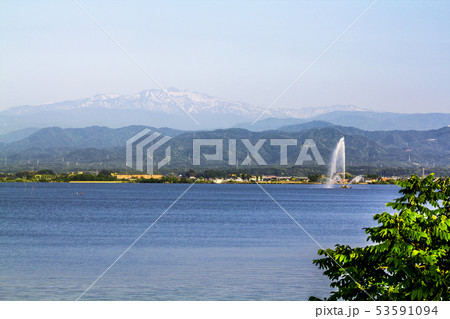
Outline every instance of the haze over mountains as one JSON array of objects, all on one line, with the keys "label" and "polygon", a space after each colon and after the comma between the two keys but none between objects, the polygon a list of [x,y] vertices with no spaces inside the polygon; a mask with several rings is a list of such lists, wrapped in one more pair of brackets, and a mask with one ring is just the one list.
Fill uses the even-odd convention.
[{"label": "haze over mountains", "polygon": [[[312,108],[282,108],[274,107],[266,112],[262,119],[253,126],[251,124],[266,108],[255,106],[242,102],[229,100],[191,91],[182,91],[175,89],[168,89],[170,97],[161,90],[146,90],[136,94],[125,95],[117,94],[102,94],[76,100],[33,106],[17,106],[0,112],[0,135],[19,130],[23,130],[18,133],[22,139],[26,132],[33,132],[33,128],[41,128],[55,126],[66,128],[84,127],[98,125],[106,126],[115,128],[132,125],[143,125],[157,127],[167,127],[183,130],[207,130],[221,128],[238,127],[256,131],[271,129],[276,129],[282,126],[297,124],[318,120],[325,121],[338,125],[351,126],[367,130],[389,130],[398,129],[402,130],[411,129],[423,130],[436,129],[450,124],[450,114],[406,114],[373,112],[351,105],[340,105]],[[182,110],[180,105],[200,123],[199,127]],[[7,138],[0,136],[1,141],[6,142],[19,139],[12,136]]]}]

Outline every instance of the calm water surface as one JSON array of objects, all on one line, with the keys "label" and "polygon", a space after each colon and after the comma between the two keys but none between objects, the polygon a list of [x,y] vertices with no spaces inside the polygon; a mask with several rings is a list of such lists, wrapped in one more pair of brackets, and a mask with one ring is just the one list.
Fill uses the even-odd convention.
[{"label": "calm water surface", "polygon": [[[256,185],[226,185],[200,184],[194,186],[111,269],[83,296],[83,300],[307,300],[309,296],[326,297],[331,290],[328,279],[311,263],[317,256],[318,246]],[[180,184],[37,184],[0,183],[0,300],[74,300],[190,185]],[[373,225],[372,215],[386,210],[385,203],[397,197],[398,187],[389,185],[356,185],[350,191],[337,188],[328,189],[320,185],[264,185],[265,189],[324,247],[332,247],[336,244],[366,245],[364,228]],[[84,196],[74,196],[81,191]]]}]

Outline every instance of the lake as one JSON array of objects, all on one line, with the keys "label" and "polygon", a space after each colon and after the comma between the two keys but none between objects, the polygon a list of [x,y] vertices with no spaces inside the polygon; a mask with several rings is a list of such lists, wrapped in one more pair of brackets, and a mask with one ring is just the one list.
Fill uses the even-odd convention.
[{"label": "lake", "polygon": [[[224,185],[208,184],[195,184],[80,300],[307,300],[310,296],[327,297],[331,290],[328,279],[311,261],[317,257],[318,245],[297,225],[255,184]],[[0,300],[74,300],[151,224],[156,220],[189,185],[185,184],[118,184],[0,183]],[[375,225],[372,215],[386,211],[385,204],[398,196],[399,187],[391,185],[354,185],[352,189],[326,188],[322,185],[261,185],[326,249],[338,244],[366,245],[366,236],[362,228]]]}]

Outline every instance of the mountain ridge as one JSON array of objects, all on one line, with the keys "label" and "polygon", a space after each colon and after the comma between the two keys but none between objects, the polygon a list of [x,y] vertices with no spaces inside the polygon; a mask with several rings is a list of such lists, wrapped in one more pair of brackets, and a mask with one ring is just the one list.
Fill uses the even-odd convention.
[{"label": "mountain ridge", "polygon": [[194,115],[207,110],[228,112],[237,110],[242,114],[252,114],[252,116],[258,116],[264,111],[270,115],[292,116],[298,118],[308,118],[315,115],[336,110],[355,111],[364,111],[365,109],[351,105],[336,105],[320,107],[284,108],[269,109],[252,105],[244,102],[217,97],[206,94],[188,90],[181,91],[175,88],[170,88],[166,90],[170,97],[162,90],[152,89],[146,90],[133,94],[120,94],[116,93],[106,94],[97,94],[89,97],[44,104],[38,105],[25,105],[12,107],[0,112],[0,115],[20,115],[45,111],[52,111],[68,109],[76,109],[92,107],[97,108],[97,107],[109,109],[138,109],[152,111],[157,110],[172,113],[178,113],[181,109],[179,103],[189,113]]},{"label": "mountain ridge", "polygon": [[[261,154],[267,161],[268,165],[279,166],[279,148],[272,146],[267,140],[285,138],[298,140],[298,147],[307,139],[313,139],[325,160],[328,161],[337,142],[343,135],[346,140],[346,151],[350,165],[381,167],[414,167],[434,165],[449,167],[450,159],[450,127],[446,126],[436,130],[422,131],[365,131],[351,127],[331,125],[321,122],[311,122],[296,129],[291,127],[287,130],[273,130],[257,132],[236,128],[207,131],[180,131],[167,128],[149,128],[172,137],[170,143],[173,153],[172,167],[185,167],[192,166],[192,138],[212,138],[237,139],[237,157],[241,161],[249,154],[240,140],[249,139],[253,143],[263,138],[265,142],[261,149]],[[148,126],[130,126],[117,129],[98,126],[84,128],[66,129],[55,127],[45,128],[18,142],[0,145],[0,170],[11,169],[11,167],[19,167],[23,169],[30,166],[34,168],[38,165],[54,167],[62,169],[65,163],[73,162],[80,163],[80,167],[107,167],[125,170],[125,141]],[[292,151],[297,147],[291,146],[288,151],[289,163],[293,163],[298,153]],[[224,150],[224,162],[207,164],[216,167],[226,167],[228,150]],[[7,156],[9,166],[2,164]],[[225,140],[224,145],[228,145]]]},{"label": "mountain ridge", "polygon": [[[265,112],[263,118],[268,116],[306,118],[336,110],[355,111],[360,111],[364,109],[350,105],[338,105],[314,108],[278,108],[269,110],[243,102],[213,96],[193,91],[170,88],[167,91],[170,96],[161,90],[152,89],[133,94],[97,94],[89,97],[46,104],[30,106],[16,106],[0,112],[0,134],[30,127],[46,127],[50,126],[71,127],[84,127],[94,125],[103,125],[111,127],[121,127],[129,125],[166,126],[182,129],[211,129],[231,127],[245,120],[252,121]],[[196,125],[183,110],[183,109],[199,122],[200,126]]]},{"label": "mountain ridge", "polygon": [[423,130],[421,131],[436,129],[444,127],[450,124],[450,113],[401,113],[383,112],[361,111],[356,112],[352,111],[334,111],[328,113],[322,114],[306,119],[286,118],[288,119],[270,118],[264,119],[252,125],[252,122],[244,122],[234,126],[235,127],[243,128],[255,131],[261,131],[269,129],[278,129],[288,126],[300,125],[312,121],[328,122],[334,125],[349,126],[365,130],[373,131],[384,130],[388,131],[393,130]]},{"label": "mountain ridge", "polygon": [[[151,89],[132,94],[97,94],[89,97],[47,104],[31,106],[16,106],[0,112],[0,135],[13,131],[33,127],[41,128],[55,126],[66,128],[93,126],[97,125],[118,128],[131,125],[142,125],[156,127],[166,126],[183,130],[208,130],[222,128],[239,127],[254,131],[260,131],[270,129],[277,129],[283,126],[299,124],[311,121],[325,121],[336,125],[351,126],[366,130],[420,129],[425,130],[433,129],[450,124],[450,113],[418,113],[414,114],[402,113],[376,112],[352,105],[336,105],[319,107],[289,108],[274,108],[268,109],[243,102],[217,97],[193,91],[170,88],[166,90],[169,96],[163,90]],[[262,114],[264,114],[256,124],[251,123]],[[193,116],[200,125],[195,123],[189,116]]]}]

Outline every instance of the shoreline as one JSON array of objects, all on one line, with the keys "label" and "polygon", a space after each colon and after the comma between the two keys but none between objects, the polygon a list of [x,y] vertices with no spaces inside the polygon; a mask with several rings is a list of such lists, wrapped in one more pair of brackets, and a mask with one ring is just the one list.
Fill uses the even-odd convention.
[{"label": "shoreline", "polygon": [[[46,182],[36,181],[0,181],[0,183],[39,183],[46,184],[44,183],[77,184],[191,184],[195,181],[189,182],[143,182],[132,180],[119,180],[117,181],[50,181]],[[277,181],[273,182],[269,181],[258,181],[258,183],[251,181],[224,182],[220,183],[216,183],[212,181],[198,181],[197,184],[209,184],[224,185],[247,184],[262,184],[269,185],[267,184],[288,185],[329,185],[322,183],[309,183],[294,181]],[[353,185],[396,185],[389,183],[358,183]],[[342,185],[340,184],[333,184],[336,185]]]}]

